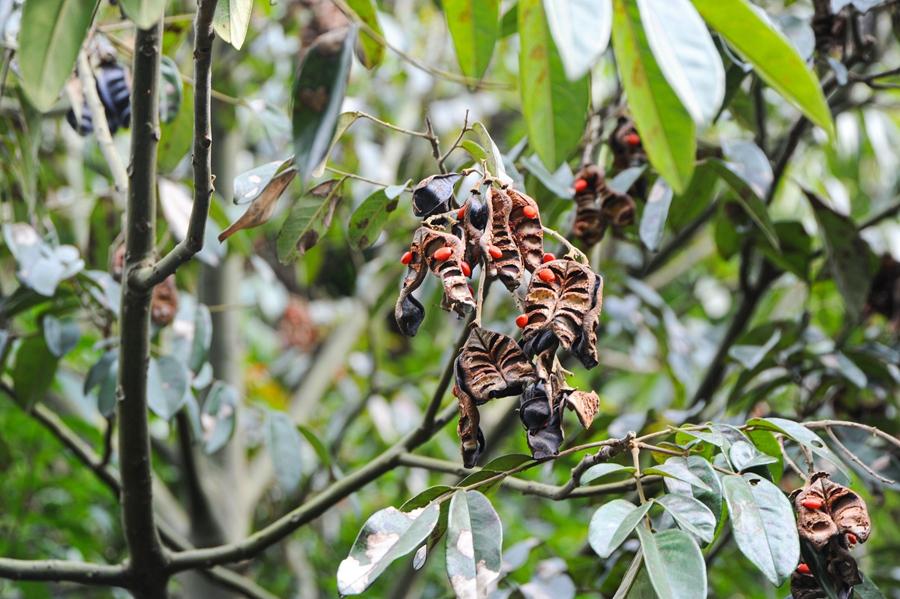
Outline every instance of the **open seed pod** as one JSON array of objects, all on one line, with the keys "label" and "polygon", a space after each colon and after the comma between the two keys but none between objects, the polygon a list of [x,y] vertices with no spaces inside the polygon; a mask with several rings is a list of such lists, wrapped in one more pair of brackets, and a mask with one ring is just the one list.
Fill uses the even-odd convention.
[{"label": "open seed pod", "polygon": [[403,335],[410,337],[415,336],[419,327],[424,319],[425,313],[424,307],[412,294],[421,284],[424,280],[427,270],[421,249],[413,243],[415,247],[411,247],[407,272],[402,281],[400,293],[395,306],[394,314],[398,328]]},{"label": "open seed pod", "polygon": [[481,239],[486,229],[489,218],[489,208],[485,199],[477,188],[473,188],[468,199],[463,208],[464,215],[461,221],[466,246],[465,259],[473,267],[480,262],[482,254]]},{"label": "open seed pod", "polygon": [[[586,266],[572,260],[564,258],[545,263],[532,279],[525,300],[528,322],[523,329],[522,348],[526,355],[534,356],[555,347],[559,344],[576,355],[586,368],[592,368],[598,364],[596,345],[596,329],[602,304],[602,278]],[[546,276],[542,274],[544,270],[550,271]]]},{"label": "open seed pod", "polygon": [[449,204],[454,194],[453,186],[462,176],[456,173],[433,175],[419,182],[414,188],[412,201],[414,214],[418,217],[427,217],[449,211]]},{"label": "open seed pod", "polygon": [[619,228],[631,225],[634,221],[636,208],[635,201],[631,196],[614,192],[604,185],[600,196],[601,212],[605,219],[615,227]]},{"label": "open seed pod", "polygon": [[576,175],[576,181],[586,181],[581,188],[577,187],[574,199],[576,206],[575,215],[572,227],[572,234],[589,246],[596,244],[603,238],[607,225],[607,219],[602,213],[598,197],[600,189],[605,187],[604,175],[601,168],[594,164],[590,164],[583,167]]},{"label": "open seed pod", "polygon": [[480,416],[474,399],[458,386],[454,385],[452,392],[458,398],[459,411],[457,431],[460,439],[462,457],[465,467],[473,467],[484,449],[485,445],[485,438],[479,426]]},{"label": "open seed pod", "polygon": [[479,327],[473,327],[455,363],[456,385],[472,398],[476,404],[482,404],[491,399],[521,394],[525,386],[536,379],[535,371],[529,360],[511,337]]},{"label": "open seed pod", "polygon": [[[846,537],[851,534],[859,544],[868,541],[871,530],[871,524],[866,504],[862,498],[847,487],[837,484],[830,480],[827,473],[822,472],[811,477],[811,486],[820,485],[824,492],[827,508],[840,534]],[[850,544],[854,544],[851,539]]]},{"label": "open seed pod", "polygon": [[793,495],[794,506],[797,512],[798,533],[818,550],[823,549],[832,537],[838,534],[838,528],[826,508],[825,492],[819,483],[810,482],[807,486]]},{"label": "open seed pod", "polygon": [[489,187],[487,192],[488,222],[486,229],[480,239],[480,245],[487,262],[488,271],[491,277],[498,277],[510,292],[518,288],[521,282],[523,267],[521,255],[517,244],[510,229],[510,224],[509,220],[513,205],[510,196],[505,190]]},{"label": "open seed pod", "polygon": [[642,145],[640,137],[632,120],[624,116],[620,116],[616,127],[609,138],[609,142],[614,158],[613,164],[616,171],[647,163],[647,157]]},{"label": "open seed pod", "polygon": [[795,571],[791,576],[791,593],[792,599],[825,599],[827,596],[825,592],[819,585],[814,576],[810,573],[803,573],[799,571]]},{"label": "open seed pod", "polygon": [[541,265],[544,253],[543,242],[543,229],[538,206],[534,199],[509,187],[507,191],[512,203],[512,209],[509,216],[509,226],[517,245],[525,267],[532,272]]}]

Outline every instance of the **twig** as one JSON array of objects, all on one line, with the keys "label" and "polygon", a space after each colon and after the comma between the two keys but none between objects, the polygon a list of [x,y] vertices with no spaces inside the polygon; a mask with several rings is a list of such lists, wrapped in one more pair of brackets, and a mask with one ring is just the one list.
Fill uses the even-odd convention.
[{"label": "twig", "polygon": [[843,444],[833,431],[831,427],[825,427],[826,432],[834,443],[836,445],[856,464],[871,476],[885,484],[895,484],[894,480],[885,477],[879,474],[862,461],[859,457]]},{"label": "twig", "polygon": [[464,136],[470,129],[468,125],[469,112],[468,108],[465,113],[463,127],[462,127],[458,136],[448,150],[441,155],[438,159],[438,168],[443,172],[447,172],[444,163],[455,149],[458,148]]},{"label": "twig", "polygon": [[427,138],[432,147],[432,154],[442,174],[446,174],[447,172],[441,161],[441,152],[438,138],[434,131],[430,118],[425,118]]},{"label": "twig", "polygon": [[590,263],[586,255],[572,244],[567,238],[555,230],[545,226],[542,227],[544,233],[552,237],[556,240],[564,245],[567,249],[567,255],[577,259],[581,262],[586,265]]},{"label": "twig", "polygon": [[900,440],[893,436],[875,427],[861,423],[848,421],[832,420],[821,420],[804,423],[805,427],[811,429],[819,429],[833,427],[841,427],[856,428],[865,431],[886,441],[898,449],[900,449]]},{"label": "twig", "polygon": [[89,585],[116,586],[122,587],[129,583],[127,571],[123,565],[108,565],[62,560],[24,560],[5,558],[0,558],[0,578],[22,581],[39,581],[72,582]]},{"label": "twig", "polygon": [[113,450],[113,437],[115,429],[115,416],[113,415],[106,418],[106,428],[104,432],[103,447],[103,453],[100,462],[100,467],[105,469],[110,462]]},{"label": "twig", "polygon": [[[364,182],[383,188],[391,187],[393,184],[381,182],[352,173],[343,171],[339,169],[327,166],[326,165],[325,170],[340,176]],[[407,186],[403,188],[406,191],[412,191],[411,187]]]}]

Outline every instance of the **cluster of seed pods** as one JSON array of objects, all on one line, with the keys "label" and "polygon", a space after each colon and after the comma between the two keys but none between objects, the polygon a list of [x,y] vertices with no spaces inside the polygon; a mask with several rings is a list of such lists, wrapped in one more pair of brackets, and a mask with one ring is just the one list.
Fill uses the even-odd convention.
[{"label": "cluster of seed pods", "polygon": [[462,316],[478,306],[468,279],[476,266],[481,266],[486,279],[498,279],[511,294],[527,281],[522,313],[514,320],[523,333],[519,341],[474,323],[455,363],[455,383],[453,391],[459,403],[459,433],[464,464],[472,467],[484,449],[485,439],[479,425],[478,405],[500,397],[520,396],[519,414],[527,433],[528,444],[537,459],[556,455],[563,440],[562,412],[567,406],[575,411],[582,424],[589,427],[600,403],[595,393],[580,392],[568,386],[556,351],[561,348],[576,356],[587,369],[597,365],[596,330],[602,302],[602,278],[587,266],[570,257],[559,258],[543,250],[543,230],[538,204],[524,193],[486,178],[457,210],[453,208],[454,186],[461,176],[453,173],[429,177],[414,187],[413,212],[424,220],[414,233],[409,249],[400,259],[407,269],[395,308],[395,317],[401,333],[413,337],[425,317],[424,307],[414,296],[429,271],[441,281],[443,291],[442,308]]}]

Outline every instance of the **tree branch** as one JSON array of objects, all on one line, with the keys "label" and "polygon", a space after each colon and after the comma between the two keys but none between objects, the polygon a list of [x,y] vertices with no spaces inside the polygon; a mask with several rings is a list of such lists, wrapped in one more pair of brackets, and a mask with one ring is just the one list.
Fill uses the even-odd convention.
[{"label": "tree branch", "polygon": [[151,267],[142,268],[132,274],[131,281],[137,288],[147,290],[160,283],[201,250],[203,246],[210,201],[213,191],[213,177],[211,171],[211,148],[212,144],[210,103],[212,48],[214,37],[212,22],[217,0],[199,0],[195,23],[194,64],[194,123],[193,150],[194,196],[187,234],[171,251]]},{"label": "tree branch", "polygon": [[0,578],[22,581],[38,581],[71,582],[90,585],[111,586],[125,586],[128,582],[128,572],[124,565],[108,565],[62,560],[42,560],[38,561],[0,558]]}]

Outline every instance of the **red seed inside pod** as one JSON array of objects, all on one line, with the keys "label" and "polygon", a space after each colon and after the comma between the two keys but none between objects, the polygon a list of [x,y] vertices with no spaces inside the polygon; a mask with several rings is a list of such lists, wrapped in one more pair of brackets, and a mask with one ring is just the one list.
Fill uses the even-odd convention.
[{"label": "red seed inside pod", "polygon": [[471,268],[469,264],[465,261],[461,261],[460,264],[460,268],[463,274],[467,277],[471,276]]},{"label": "red seed inside pod", "polygon": [[546,283],[550,283],[554,281],[556,277],[554,273],[550,269],[546,268],[538,271],[538,278],[542,281]]},{"label": "red seed inside pod", "polygon": [[804,563],[800,563],[797,568],[798,573],[807,575],[811,573],[811,571],[808,565]]},{"label": "red seed inside pod", "polygon": [[640,137],[635,133],[630,133],[625,135],[623,139],[628,145],[633,146],[638,146],[641,142]]},{"label": "red seed inside pod", "polygon": [[402,256],[400,260],[400,262],[404,265],[408,265],[411,261],[413,256],[411,251],[406,251]]},{"label": "red seed inside pod", "polygon": [[444,261],[450,258],[452,254],[452,249],[448,247],[442,247],[435,251],[433,255],[433,258],[438,261]]},{"label": "red seed inside pod", "polygon": [[821,509],[824,505],[822,500],[814,497],[809,498],[805,499],[800,503],[803,507],[808,509],[817,510]]},{"label": "red seed inside pod", "polygon": [[499,259],[502,255],[502,251],[497,247],[492,245],[488,247],[488,251],[490,255],[493,259]]},{"label": "red seed inside pod", "polygon": [[578,178],[580,179],[576,179],[573,186],[576,193],[581,193],[586,190],[588,186],[588,182],[582,178]]},{"label": "red seed inside pod", "polygon": [[528,320],[529,320],[528,316],[524,314],[523,314],[519,316],[518,316],[515,321],[516,325],[520,328],[524,328],[528,324]]},{"label": "red seed inside pod", "polygon": [[465,204],[458,210],[457,215],[457,220],[462,220],[465,216],[467,209],[468,204]]},{"label": "red seed inside pod", "polygon": [[851,532],[846,534],[848,535],[846,536],[848,544],[852,546],[858,543],[858,539],[854,533]]},{"label": "red seed inside pod", "polygon": [[536,208],[532,206],[528,205],[523,208],[523,213],[526,217],[532,219],[534,218],[539,214]]},{"label": "red seed inside pod", "polygon": [[551,253],[544,253],[542,257],[542,261],[543,263],[547,263],[552,261],[556,259],[555,255]]}]

